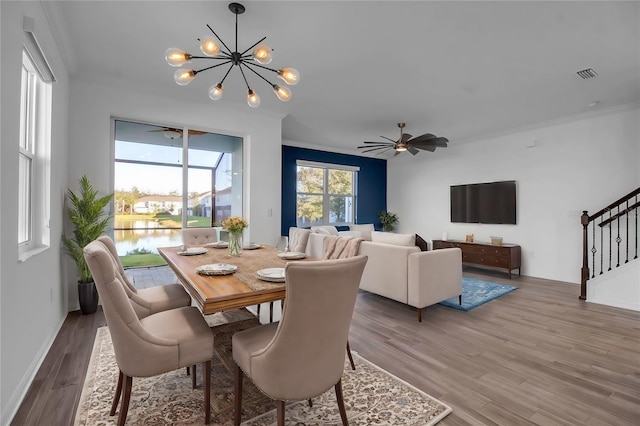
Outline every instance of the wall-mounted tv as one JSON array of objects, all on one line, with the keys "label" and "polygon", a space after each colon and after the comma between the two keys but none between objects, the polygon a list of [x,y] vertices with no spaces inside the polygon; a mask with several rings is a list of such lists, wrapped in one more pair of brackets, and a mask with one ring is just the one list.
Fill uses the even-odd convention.
[{"label": "wall-mounted tv", "polygon": [[516,224],[516,181],[501,181],[500,182],[482,183],[459,185],[451,185],[450,192],[451,222],[495,224]]}]

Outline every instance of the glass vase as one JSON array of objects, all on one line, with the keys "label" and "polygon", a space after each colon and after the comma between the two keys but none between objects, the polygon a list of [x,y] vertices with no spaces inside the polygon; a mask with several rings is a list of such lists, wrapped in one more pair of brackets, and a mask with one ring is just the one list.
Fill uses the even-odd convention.
[{"label": "glass vase", "polygon": [[234,231],[236,232],[229,231],[229,246],[228,244],[229,255],[234,256],[239,256],[242,252],[242,231]]}]

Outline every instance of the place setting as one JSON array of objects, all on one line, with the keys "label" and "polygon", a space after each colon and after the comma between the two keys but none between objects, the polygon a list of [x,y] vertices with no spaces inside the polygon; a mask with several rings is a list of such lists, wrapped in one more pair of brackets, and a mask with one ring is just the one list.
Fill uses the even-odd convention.
[{"label": "place setting", "polygon": [[236,265],[229,264],[223,263],[216,263],[214,264],[207,264],[196,267],[196,273],[203,275],[215,276],[222,275],[229,275],[234,273],[238,269]]},{"label": "place setting", "polygon": [[306,254],[303,252],[290,251],[286,251],[284,252],[278,253],[278,257],[285,260],[298,260],[306,258]]},{"label": "place setting", "polygon": [[218,241],[206,244],[205,243],[205,247],[208,247],[220,249],[228,248],[228,242],[226,241]]},{"label": "place setting", "polygon": [[204,254],[208,252],[207,248],[201,247],[190,247],[182,246],[180,251],[177,252],[178,255],[186,256],[190,256]]},{"label": "place setting", "polygon": [[256,275],[258,279],[265,281],[272,282],[285,282],[285,272],[284,268],[280,267],[273,267],[271,268],[266,268],[256,271]]}]

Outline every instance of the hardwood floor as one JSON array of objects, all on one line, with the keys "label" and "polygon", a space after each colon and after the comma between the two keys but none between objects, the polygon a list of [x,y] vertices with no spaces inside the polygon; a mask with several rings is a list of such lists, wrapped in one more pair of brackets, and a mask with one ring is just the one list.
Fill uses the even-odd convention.
[{"label": "hardwood floor", "polygon": [[[503,273],[466,268],[465,275],[490,281],[514,285],[519,289],[467,313],[437,305],[424,309],[422,323],[417,323],[415,310],[405,305],[365,292],[359,294],[350,334],[351,348],[381,367],[451,406],[454,411],[438,425],[513,425],[528,424],[553,425],[640,425],[640,313],[578,301],[579,287],[560,282],[517,276],[510,280]],[[104,315],[101,311],[85,317],[76,312],[70,313],[35,379],[12,424],[17,425],[72,425],[97,328],[105,324]]]}]

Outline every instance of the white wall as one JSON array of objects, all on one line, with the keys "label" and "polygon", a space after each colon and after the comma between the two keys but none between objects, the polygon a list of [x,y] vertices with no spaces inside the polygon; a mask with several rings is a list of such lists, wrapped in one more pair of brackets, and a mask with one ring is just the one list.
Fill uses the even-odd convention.
[{"label": "white wall", "polygon": [[[74,80],[71,86],[70,109],[70,138],[68,180],[70,186],[76,190],[78,178],[85,173],[101,194],[113,191],[113,156],[111,118],[114,117],[173,126],[188,126],[196,129],[245,137],[244,150],[243,187],[245,195],[243,208],[250,225],[244,236],[251,241],[273,244],[279,235],[281,203],[281,133],[282,117],[257,111],[249,111],[250,108],[234,111],[209,101],[201,104],[186,103],[167,97]],[[67,262],[70,310],[77,308],[77,295],[75,291],[75,274],[72,263]],[[271,217],[266,216],[268,208],[272,213]]]},{"label": "white wall", "polygon": [[[1,28],[1,86],[0,169],[1,173],[0,184],[2,219],[0,223],[0,280],[2,284],[0,292],[0,333],[1,337],[0,360],[0,424],[8,424],[15,413],[37,370],[67,314],[67,286],[61,278],[61,263],[60,236],[62,232],[62,204],[67,182],[68,118],[68,96],[69,86],[67,73],[50,31],[40,2],[0,2]],[[17,200],[19,120],[23,36],[22,24],[24,15],[34,18],[35,33],[58,81],[54,83],[52,92],[53,106],[51,153],[54,166],[51,171],[51,210],[50,227],[51,243],[50,248],[18,264],[17,231]]]},{"label": "white wall", "polygon": [[[465,234],[474,233],[476,241],[489,241],[489,236],[502,236],[505,242],[519,244],[522,248],[523,275],[579,283],[582,246],[580,216],[582,209],[593,213],[640,186],[640,111],[636,105],[568,119],[500,136],[457,144],[454,139],[446,149],[439,149],[434,153],[422,152],[416,156],[402,155],[388,161],[388,210],[398,213],[400,221],[396,232],[416,232],[426,239],[439,239],[446,230],[449,239],[464,239]],[[449,209],[449,185],[496,181],[517,180],[517,225],[492,225],[451,223]],[[534,148],[525,148],[533,139],[538,143]]]}]

